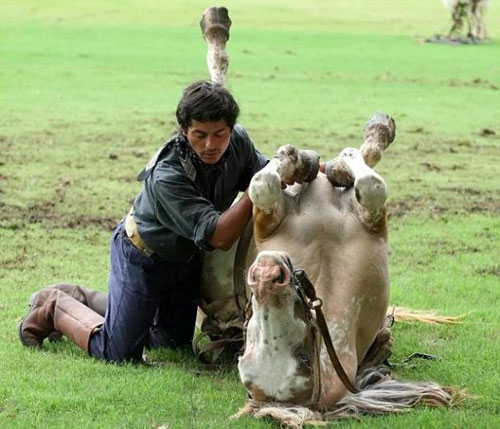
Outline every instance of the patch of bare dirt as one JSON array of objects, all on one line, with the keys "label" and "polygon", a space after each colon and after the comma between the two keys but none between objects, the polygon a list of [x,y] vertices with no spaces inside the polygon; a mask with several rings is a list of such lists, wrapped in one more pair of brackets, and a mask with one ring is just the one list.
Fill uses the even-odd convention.
[{"label": "patch of bare dirt", "polygon": [[431,254],[436,254],[449,255],[454,256],[460,254],[465,254],[478,253],[482,251],[482,249],[462,243],[452,243],[445,241],[434,241],[429,244]]},{"label": "patch of bare dirt", "polygon": [[419,164],[424,167],[429,171],[441,171],[441,168],[438,166],[432,163],[428,162],[423,162]]},{"label": "patch of bare dirt", "polygon": [[410,214],[416,214],[424,212],[435,214],[440,214],[449,212],[449,208],[438,204],[433,200],[425,198],[416,198],[411,200],[397,200],[389,201],[387,205],[387,210],[389,217],[401,217]]},{"label": "patch of bare dirt", "polygon": [[496,265],[492,266],[486,267],[476,270],[477,273],[481,275],[490,275],[498,277],[500,277],[500,265]]},{"label": "patch of bare dirt", "polygon": [[76,215],[57,213],[54,209],[56,202],[46,201],[31,206],[25,209],[21,207],[9,205],[0,205],[0,219],[2,227],[7,229],[16,230],[22,229],[27,224],[36,224],[36,223],[58,228],[83,229],[93,225],[109,231],[113,230],[119,220],[119,216],[103,215],[88,215],[80,214]]},{"label": "patch of bare dirt", "polygon": [[485,128],[481,130],[480,134],[482,137],[486,137],[495,136],[496,134],[496,132],[490,129],[486,128]]},{"label": "patch of bare dirt", "polygon": [[473,80],[467,81],[456,79],[451,79],[448,81],[448,85],[454,87],[461,87],[480,88],[485,89],[498,90],[499,88],[497,85],[485,79],[479,78],[474,78]]},{"label": "patch of bare dirt", "polygon": [[429,134],[428,130],[427,132],[423,127],[417,127],[413,129],[408,131],[409,133],[420,134]]},{"label": "patch of bare dirt", "polygon": [[452,198],[448,199],[436,200],[434,196],[426,195],[412,198],[388,201],[387,210],[389,217],[401,217],[412,214],[420,214],[424,213],[430,215],[453,214],[463,215],[473,213],[478,213],[500,215],[500,201],[490,196],[485,196],[470,188],[446,188],[451,193],[458,193],[463,195],[467,195],[467,198],[459,198],[457,201]]},{"label": "patch of bare dirt", "polygon": [[452,140],[446,143],[452,144],[455,144],[462,147],[472,147],[473,145],[473,143],[471,141],[467,140]]},{"label": "patch of bare dirt", "polygon": [[468,211],[472,213],[485,213],[500,214],[500,205],[499,201],[492,198],[488,198],[487,201],[479,203],[474,202],[468,205]]},{"label": "patch of bare dirt", "polygon": [[137,158],[145,158],[149,155],[148,154],[145,150],[133,150],[132,153],[133,156]]},{"label": "patch of bare dirt", "polygon": [[461,154],[468,153],[472,153],[476,154],[480,150],[486,150],[488,151],[496,149],[497,141],[495,140],[500,140],[500,135],[481,135],[482,131],[477,133],[477,136],[482,137],[484,139],[468,140],[464,140],[459,139],[457,140],[447,140],[440,142],[436,140],[436,147],[441,149],[440,152],[443,153],[447,152],[450,153],[457,153]]},{"label": "patch of bare dirt", "polygon": [[16,256],[10,259],[0,262],[0,266],[4,269],[8,270],[13,269],[15,269],[26,264],[26,262],[28,259],[26,249],[22,250],[24,251],[18,252]]},{"label": "patch of bare dirt", "polygon": [[481,191],[477,189],[468,187],[439,187],[438,190],[456,193],[460,194],[473,195],[481,195]]},{"label": "patch of bare dirt", "polygon": [[423,79],[406,77],[400,76],[390,72],[385,72],[385,73],[381,75],[376,77],[377,80],[379,80],[387,82],[402,82],[412,84],[421,84],[425,81]]}]

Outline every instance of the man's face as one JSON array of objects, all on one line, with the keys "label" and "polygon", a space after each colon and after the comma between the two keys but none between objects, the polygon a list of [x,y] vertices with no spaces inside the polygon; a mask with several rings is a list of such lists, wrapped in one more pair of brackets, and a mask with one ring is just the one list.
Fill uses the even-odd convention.
[{"label": "man's face", "polygon": [[192,123],[184,133],[190,145],[194,151],[203,162],[207,164],[214,164],[220,159],[227,149],[229,145],[231,133],[231,129],[227,124],[225,119],[215,122],[200,122],[193,119]]}]

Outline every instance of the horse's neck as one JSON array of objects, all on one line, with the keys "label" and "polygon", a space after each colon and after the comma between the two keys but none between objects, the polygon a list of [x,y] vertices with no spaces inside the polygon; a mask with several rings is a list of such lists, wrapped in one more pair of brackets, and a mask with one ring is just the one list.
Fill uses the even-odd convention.
[{"label": "horse's neck", "polygon": [[257,330],[256,334],[256,339],[258,343],[266,346],[276,345],[278,343],[283,343],[288,344],[301,342],[306,332],[306,326],[304,322],[296,317],[294,310],[293,302],[281,307],[261,307],[254,301],[252,306],[253,310],[254,326]]}]

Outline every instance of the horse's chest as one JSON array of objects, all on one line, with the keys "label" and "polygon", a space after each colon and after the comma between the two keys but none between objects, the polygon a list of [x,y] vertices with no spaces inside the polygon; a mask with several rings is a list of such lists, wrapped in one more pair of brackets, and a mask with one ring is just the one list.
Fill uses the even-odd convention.
[{"label": "horse's chest", "polygon": [[352,211],[354,194],[351,190],[332,188],[331,184],[323,177],[319,177],[299,194],[294,197],[288,195],[286,203],[286,215],[275,235],[282,237],[286,240],[300,244],[310,242],[321,242],[327,240],[333,241],[341,245],[348,242],[349,234],[357,235],[367,233]]}]

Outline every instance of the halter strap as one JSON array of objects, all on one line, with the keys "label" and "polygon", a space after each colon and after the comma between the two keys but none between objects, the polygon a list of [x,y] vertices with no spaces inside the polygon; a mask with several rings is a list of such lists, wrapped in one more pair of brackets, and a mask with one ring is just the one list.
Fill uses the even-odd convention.
[{"label": "halter strap", "polygon": [[304,270],[298,269],[293,272],[295,279],[296,288],[302,301],[310,310],[314,310],[316,314],[316,321],[322,336],[332,364],[344,386],[352,393],[358,393],[359,391],[350,380],[343,367],[337,355],[330,336],[325,317],[321,309],[322,304],[322,300],[317,297],[313,284],[311,283]]}]

